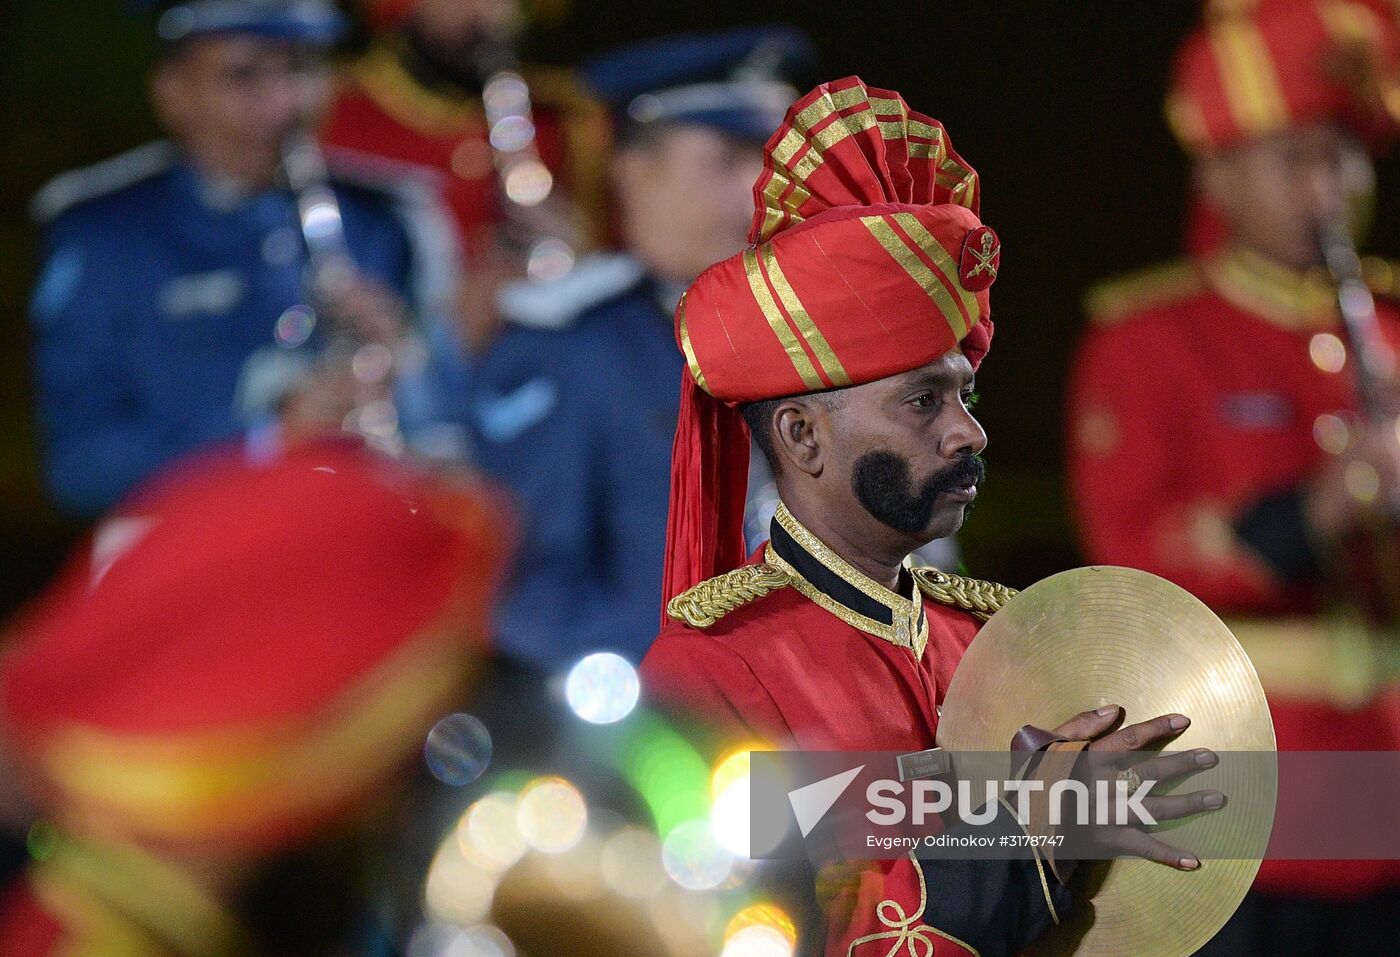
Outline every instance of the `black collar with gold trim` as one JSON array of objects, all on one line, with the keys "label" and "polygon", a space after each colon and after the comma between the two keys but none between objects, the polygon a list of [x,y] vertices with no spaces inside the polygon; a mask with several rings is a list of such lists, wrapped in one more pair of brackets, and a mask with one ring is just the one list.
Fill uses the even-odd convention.
[{"label": "black collar with gold trim", "polygon": [[908,597],[890,590],[852,566],[793,517],[780,502],[770,527],[770,541],[765,550],[765,561],[788,574],[795,589],[805,597],[852,626],[899,646],[911,649],[917,659],[921,657],[928,640],[928,623],[921,594],[916,582],[910,576]]}]

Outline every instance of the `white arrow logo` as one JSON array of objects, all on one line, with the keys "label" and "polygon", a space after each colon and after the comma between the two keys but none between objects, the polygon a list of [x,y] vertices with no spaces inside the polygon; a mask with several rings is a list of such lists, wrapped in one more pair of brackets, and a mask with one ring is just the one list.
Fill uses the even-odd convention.
[{"label": "white arrow logo", "polygon": [[840,797],[865,766],[861,765],[852,769],[788,792],[788,797],[803,837],[807,836]]}]

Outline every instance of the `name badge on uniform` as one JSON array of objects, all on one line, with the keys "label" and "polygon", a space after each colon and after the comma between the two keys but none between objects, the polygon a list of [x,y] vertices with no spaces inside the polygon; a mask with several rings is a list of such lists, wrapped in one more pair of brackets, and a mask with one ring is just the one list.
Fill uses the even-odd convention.
[{"label": "name badge on uniform", "polygon": [[197,315],[221,315],[232,311],[243,299],[247,290],[247,282],[237,270],[226,269],[185,275],[170,280],[160,289],[159,307],[165,318],[178,320]]},{"label": "name badge on uniform", "polygon": [[1293,421],[1294,413],[1292,404],[1287,397],[1276,392],[1248,392],[1228,393],[1221,398],[1220,411],[1222,417],[1228,424],[1237,428],[1254,431],[1271,431],[1285,429]]},{"label": "name badge on uniform", "polygon": [[897,761],[900,782],[905,782],[916,779],[942,776],[950,772],[952,767],[952,758],[941,746],[926,750],[908,753],[897,756]]}]

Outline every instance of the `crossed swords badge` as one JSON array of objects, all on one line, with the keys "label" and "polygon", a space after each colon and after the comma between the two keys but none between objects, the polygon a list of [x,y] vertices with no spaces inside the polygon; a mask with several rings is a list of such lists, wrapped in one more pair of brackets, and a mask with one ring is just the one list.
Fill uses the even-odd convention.
[{"label": "crossed swords badge", "polygon": [[1001,254],[1001,244],[995,232],[988,226],[979,226],[968,233],[964,241],[959,264],[961,285],[970,292],[977,292],[988,288],[998,276]]}]

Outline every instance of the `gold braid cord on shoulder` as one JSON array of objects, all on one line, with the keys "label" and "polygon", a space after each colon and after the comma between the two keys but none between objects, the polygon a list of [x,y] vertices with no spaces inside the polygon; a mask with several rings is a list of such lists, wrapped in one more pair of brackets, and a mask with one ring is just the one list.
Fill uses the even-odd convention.
[{"label": "gold braid cord on shoulder", "polygon": [[939,603],[963,609],[982,621],[986,621],[1006,603],[1018,594],[1017,590],[1001,584],[950,574],[929,566],[910,569],[923,594]]},{"label": "gold braid cord on shoulder", "polygon": [[700,629],[710,627],[726,614],[789,584],[790,580],[786,572],[765,563],[759,563],[738,568],[700,583],[673,598],[667,605],[667,613],[670,618]]}]

